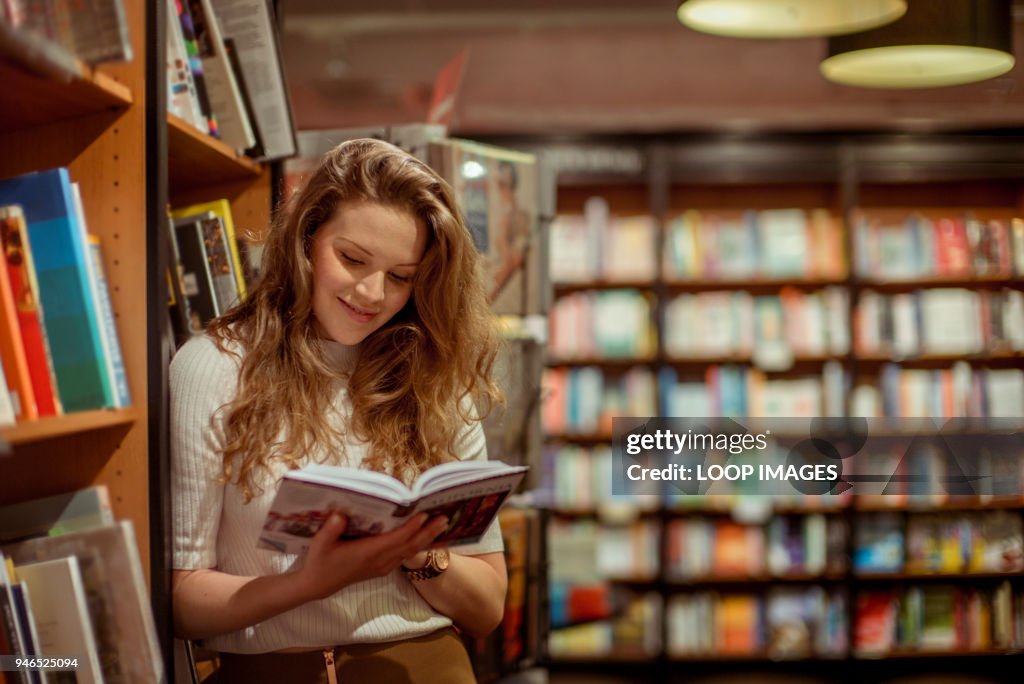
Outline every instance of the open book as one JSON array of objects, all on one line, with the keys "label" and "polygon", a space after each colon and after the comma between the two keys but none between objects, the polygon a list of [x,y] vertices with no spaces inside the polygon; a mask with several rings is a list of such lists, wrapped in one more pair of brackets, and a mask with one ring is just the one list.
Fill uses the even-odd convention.
[{"label": "open book", "polygon": [[258,541],[258,547],[293,553],[305,552],[312,538],[333,512],[347,516],[348,524],[342,538],[353,538],[386,532],[400,526],[416,513],[425,512],[432,516],[445,515],[450,523],[432,544],[433,548],[473,543],[479,540],[495,518],[500,508],[528,470],[527,466],[512,466],[496,461],[457,461],[438,465],[423,473],[411,488],[387,474],[353,468],[325,465],[312,465],[287,473],[270,508]]}]

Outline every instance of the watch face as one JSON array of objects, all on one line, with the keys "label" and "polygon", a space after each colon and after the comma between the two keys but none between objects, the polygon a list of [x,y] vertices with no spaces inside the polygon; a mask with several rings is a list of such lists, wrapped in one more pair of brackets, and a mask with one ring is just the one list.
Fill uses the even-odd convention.
[{"label": "watch face", "polygon": [[440,549],[433,552],[433,564],[439,571],[443,571],[447,569],[450,561],[450,555],[448,549]]}]

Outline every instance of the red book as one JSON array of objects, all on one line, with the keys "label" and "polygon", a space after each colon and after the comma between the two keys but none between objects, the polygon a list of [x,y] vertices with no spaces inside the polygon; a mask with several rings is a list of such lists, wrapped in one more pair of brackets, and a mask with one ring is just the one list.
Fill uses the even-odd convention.
[{"label": "red book", "polygon": [[[18,421],[32,420],[38,417],[37,408],[29,373],[29,368],[24,348],[14,299],[7,272],[7,263],[5,259],[0,259],[0,357],[7,386],[10,394],[15,415]],[[5,223],[7,218],[0,218]]]},{"label": "red book", "polygon": [[24,218],[19,206],[0,207],[0,239],[3,245],[7,275],[10,285],[33,394],[39,417],[55,416],[62,413],[54,389],[55,385],[52,364],[42,326],[36,281]]}]

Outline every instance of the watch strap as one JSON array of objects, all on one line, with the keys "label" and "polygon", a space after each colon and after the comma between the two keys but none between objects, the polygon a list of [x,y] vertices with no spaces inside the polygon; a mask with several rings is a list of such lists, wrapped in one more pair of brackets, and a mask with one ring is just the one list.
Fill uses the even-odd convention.
[{"label": "watch strap", "polygon": [[407,577],[413,581],[419,581],[432,579],[442,574],[445,570],[438,568],[435,559],[435,552],[432,550],[428,552],[425,565],[421,568],[411,569],[402,566],[402,570]]}]

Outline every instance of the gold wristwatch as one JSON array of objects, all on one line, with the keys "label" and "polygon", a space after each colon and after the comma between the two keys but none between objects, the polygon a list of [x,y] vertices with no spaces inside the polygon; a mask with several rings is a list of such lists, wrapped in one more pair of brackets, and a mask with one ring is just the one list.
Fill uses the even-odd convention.
[{"label": "gold wristwatch", "polygon": [[442,574],[449,567],[450,555],[448,549],[433,549],[427,551],[426,563],[422,568],[412,569],[406,568],[403,564],[402,569],[405,574],[410,580],[415,581],[426,580],[434,578]]}]

